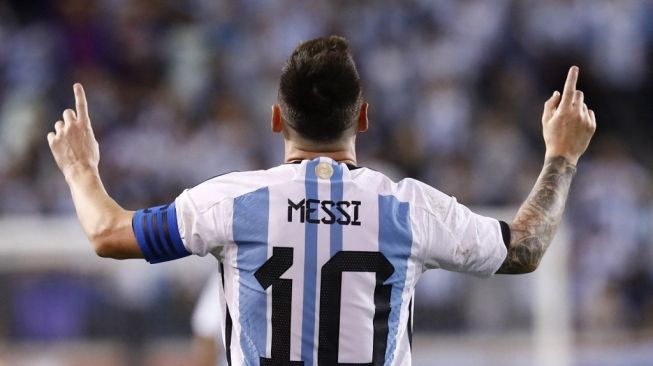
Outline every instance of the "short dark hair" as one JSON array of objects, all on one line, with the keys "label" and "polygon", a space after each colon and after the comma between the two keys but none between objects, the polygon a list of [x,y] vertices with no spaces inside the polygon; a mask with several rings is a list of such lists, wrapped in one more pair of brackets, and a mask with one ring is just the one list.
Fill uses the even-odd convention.
[{"label": "short dark hair", "polygon": [[279,98],[284,119],[295,131],[308,140],[325,143],[334,142],[356,123],[362,100],[362,95],[359,75],[349,49],[349,44],[345,38],[338,36],[331,36],[324,38],[319,38],[300,43],[293,52],[282,71],[279,88]]}]

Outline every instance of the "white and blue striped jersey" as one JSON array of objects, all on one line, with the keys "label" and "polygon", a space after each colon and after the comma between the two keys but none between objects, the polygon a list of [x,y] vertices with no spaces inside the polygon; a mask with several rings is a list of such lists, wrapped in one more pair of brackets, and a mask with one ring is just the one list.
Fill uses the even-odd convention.
[{"label": "white and blue striped jersey", "polygon": [[261,171],[237,172],[216,177],[182,193],[173,204],[137,211],[133,224],[138,243],[147,260],[154,263],[194,254],[202,256],[211,253],[219,259],[222,274],[221,305],[223,336],[229,365],[411,365],[411,327],[412,299],[416,283],[424,270],[437,268],[486,276],[496,272],[506,256],[505,225],[497,220],[477,215],[451,197],[419,181],[407,178],[396,184],[379,172],[365,168],[357,168],[322,157]]}]

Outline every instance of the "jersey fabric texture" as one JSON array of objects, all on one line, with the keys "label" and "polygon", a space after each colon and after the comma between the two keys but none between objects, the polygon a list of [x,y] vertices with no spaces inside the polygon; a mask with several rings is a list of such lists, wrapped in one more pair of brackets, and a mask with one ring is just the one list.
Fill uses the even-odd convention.
[{"label": "jersey fabric texture", "polygon": [[417,281],[425,270],[438,268],[481,276],[493,275],[503,262],[507,251],[499,221],[475,214],[453,198],[417,180],[405,179],[397,183],[372,169],[351,167],[328,158],[322,157],[293,164],[285,164],[268,170],[231,173],[214,178],[182,193],[173,204],[138,211],[133,218],[133,227],[140,247],[149,262],[156,263],[193,254],[203,256],[210,253],[219,259],[222,277],[219,313],[224,315],[222,329],[229,365],[411,365],[412,298]]}]

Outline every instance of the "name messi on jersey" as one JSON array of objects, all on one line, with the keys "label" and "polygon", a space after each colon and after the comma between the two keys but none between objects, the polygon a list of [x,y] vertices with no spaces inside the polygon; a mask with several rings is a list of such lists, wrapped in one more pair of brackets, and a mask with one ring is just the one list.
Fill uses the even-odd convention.
[{"label": "name messi on jersey", "polygon": [[359,210],[361,203],[360,201],[338,201],[311,199],[304,198],[300,201],[295,203],[290,199],[288,199],[288,222],[294,222],[295,216],[297,216],[300,223],[325,224],[353,225],[358,226],[362,225],[359,219]]}]

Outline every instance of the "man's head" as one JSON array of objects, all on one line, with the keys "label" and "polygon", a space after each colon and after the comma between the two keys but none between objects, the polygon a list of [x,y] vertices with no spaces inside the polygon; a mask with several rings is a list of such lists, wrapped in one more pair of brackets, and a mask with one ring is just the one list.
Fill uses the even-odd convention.
[{"label": "man's head", "polygon": [[[283,127],[287,136],[307,142],[316,147],[337,145],[341,142],[350,138],[357,132],[367,128],[366,111],[367,105],[363,103],[360,79],[347,42],[344,38],[336,36],[325,38],[319,38],[301,43],[293,52],[282,71],[279,88],[279,105],[273,109],[273,130],[279,133]],[[275,117],[278,121],[275,129]]]}]

